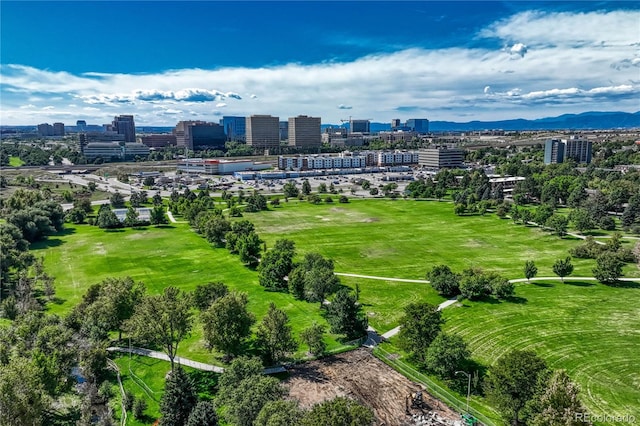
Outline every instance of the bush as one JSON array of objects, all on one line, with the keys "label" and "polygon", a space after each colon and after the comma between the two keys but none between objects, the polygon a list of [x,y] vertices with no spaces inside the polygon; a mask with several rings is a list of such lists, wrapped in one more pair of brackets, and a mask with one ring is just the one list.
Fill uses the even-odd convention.
[{"label": "bush", "polygon": [[496,277],[491,284],[492,290],[492,294],[496,296],[497,298],[502,299],[506,299],[513,296],[515,293],[515,285],[505,278],[501,277]]},{"label": "bush", "polygon": [[107,401],[113,396],[112,383],[108,380],[103,382],[100,386],[98,391],[98,395],[106,401]]},{"label": "bush", "polygon": [[604,216],[600,221],[599,226],[601,229],[610,231],[615,229],[616,226],[615,221],[611,216]]},{"label": "bush", "polygon": [[124,400],[123,402],[126,410],[132,410],[133,406],[134,406],[136,399],[134,394],[127,390],[125,390]]},{"label": "bush", "polygon": [[140,420],[144,418],[145,416],[144,412],[147,408],[147,405],[146,400],[142,399],[137,399],[134,403],[132,408],[133,414],[135,419]]},{"label": "bush", "polygon": [[341,195],[339,198],[339,203],[349,203],[349,200],[347,196]]}]

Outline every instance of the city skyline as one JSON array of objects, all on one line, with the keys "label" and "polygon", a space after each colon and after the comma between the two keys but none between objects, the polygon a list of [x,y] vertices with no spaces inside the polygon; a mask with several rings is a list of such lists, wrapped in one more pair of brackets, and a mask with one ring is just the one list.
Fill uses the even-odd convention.
[{"label": "city skyline", "polygon": [[301,115],[320,116],[323,123],[335,123],[350,117],[388,123],[392,118],[460,121],[535,118],[594,110],[634,112],[640,110],[640,6],[633,2],[310,2],[2,2],[0,124],[16,125],[83,120],[103,124],[118,114],[133,114],[137,125],[171,126],[184,119],[217,122],[222,116],[267,114],[285,118]]}]

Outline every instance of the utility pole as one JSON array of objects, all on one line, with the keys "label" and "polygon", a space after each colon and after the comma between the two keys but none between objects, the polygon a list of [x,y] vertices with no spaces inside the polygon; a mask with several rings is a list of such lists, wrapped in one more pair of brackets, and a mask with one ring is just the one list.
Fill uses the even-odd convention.
[{"label": "utility pole", "polygon": [[455,373],[456,375],[460,373],[464,374],[468,379],[468,388],[467,397],[466,412],[469,413],[469,404],[470,392],[471,378],[471,374],[464,371],[456,371]]}]

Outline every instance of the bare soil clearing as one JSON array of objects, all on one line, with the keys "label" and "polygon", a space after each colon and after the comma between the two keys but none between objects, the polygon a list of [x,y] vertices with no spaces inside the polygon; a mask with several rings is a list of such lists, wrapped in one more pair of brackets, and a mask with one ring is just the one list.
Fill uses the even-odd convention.
[{"label": "bare soil clearing", "polygon": [[[425,391],[422,386],[411,381],[373,356],[370,349],[361,348],[356,350],[301,364],[289,369],[290,377],[284,382],[290,392],[290,398],[298,400],[303,408],[308,409],[314,404],[339,396],[347,396],[355,399],[372,409],[375,415],[377,425],[400,426],[415,424],[412,415],[423,414],[434,411],[442,418],[450,420],[451,424],[456,420],[460,420],[460,416]],[[407,415],[407,397],[419,390],[423,391],[423,399],[426,404],[424,411],[411,409]]]}]

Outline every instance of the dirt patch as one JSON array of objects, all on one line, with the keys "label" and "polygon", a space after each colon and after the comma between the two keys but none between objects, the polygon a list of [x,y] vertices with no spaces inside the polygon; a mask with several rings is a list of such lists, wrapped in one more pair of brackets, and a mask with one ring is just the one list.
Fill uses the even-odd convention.
[{"label": "dirt patch", "polygon": [[97,243],[94,245],[93,254],[98,255],[103,255],[107,254],[107,252],[103,244],[104,243]]},{"label": "dirt patch", "polygon": [[338,207],[334,207],[329,210],[332,212],[342,212],[347,211],[345,210],[347,209]]},{"label": "dirt patch", "polygon": [[371,217],[370,218],[366,218],[361,221],[361,222],[368,223],[379,222],[379,218]]},{"label": "dirt patch", "polygon": [[[461,419],[457,414],[425,392],[420,385],[412,382],[373,356],[369,349],[361,348],[353,351],[298,365],[290,369],[290,376],[284,383],[290,391],[290,398],[298,400],[303,408],[308,409],[314,404],[339,396],[345,396],[354,398],[372,409],[376,417],[376,425],[399,426],[416,424],[413,416],[421,413],[436,412],[438,416],[452,421]],[[423,398],[426,404],[422,411],[413,409],[407,414],[406,397],[419,390],[423,390]]]}]

